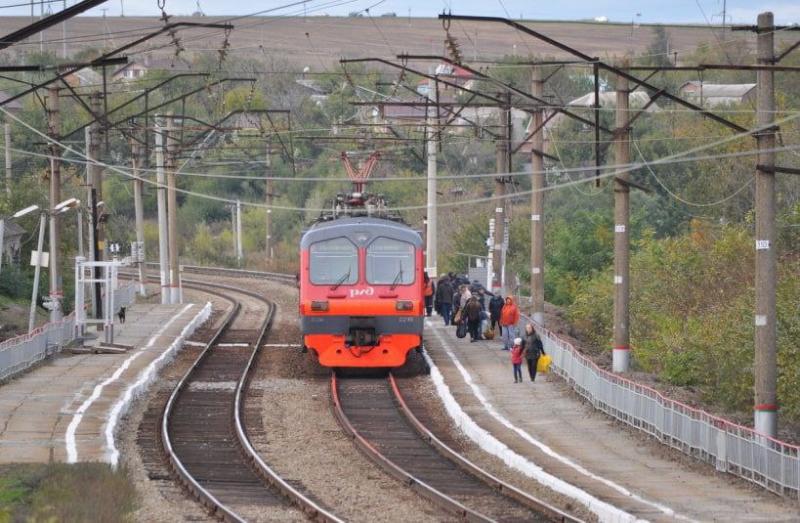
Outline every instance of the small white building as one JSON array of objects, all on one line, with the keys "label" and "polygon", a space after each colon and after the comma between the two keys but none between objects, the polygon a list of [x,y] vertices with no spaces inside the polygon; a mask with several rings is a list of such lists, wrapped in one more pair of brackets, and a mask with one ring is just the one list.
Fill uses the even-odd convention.
[{"label": "small white building", "polygon": [[704,107],[714,107],[726,104],[738,103],[755,101],[756,93],[756,83],[736,84],[711,84],[698,81],[688,81],[681,86],[679,90],[679,94],[688,100]]}]

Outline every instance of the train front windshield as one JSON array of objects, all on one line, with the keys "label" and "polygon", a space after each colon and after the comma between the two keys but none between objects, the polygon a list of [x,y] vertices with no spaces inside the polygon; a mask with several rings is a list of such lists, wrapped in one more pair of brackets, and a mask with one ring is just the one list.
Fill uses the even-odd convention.
[{"label": "train front windshield", "polygon": [[353,284],[358,281],[358,251],[355,245],[345,237],[321,241],[311,244],[309,251],[310,277],[311,284],[324,285],[334,285]]},{"label": "train front windshield", "polygon": [[413,244],[393,239],[380,237],[369,244],[366,250],[366,279],[368,284],[383,285],[409,285],[415,282],[415,253]]}]

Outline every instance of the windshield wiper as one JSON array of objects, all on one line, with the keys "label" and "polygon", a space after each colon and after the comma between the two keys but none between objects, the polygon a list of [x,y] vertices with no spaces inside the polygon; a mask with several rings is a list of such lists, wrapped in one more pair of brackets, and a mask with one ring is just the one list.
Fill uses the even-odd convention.
[{"label": "windshield wiper", "polygon": [[349,267],[347,271],[331,288],[331,290],[335,290],[345,282],[350,276],[352,267]]},{"label": "windshield wiper", "polygon": [[403,273],[402,262],[400,262],[399,269],[399,270],[392,283],[390,287],[390,290],[394,290],[398,284],[402,279]]}]

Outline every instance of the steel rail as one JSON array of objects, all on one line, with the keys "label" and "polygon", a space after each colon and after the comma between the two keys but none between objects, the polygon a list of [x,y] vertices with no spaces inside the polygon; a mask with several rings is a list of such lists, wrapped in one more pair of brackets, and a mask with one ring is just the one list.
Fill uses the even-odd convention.
[{"label": "steel rail", "polygon": [[335,416],[345,431],[353,440],[358,448],[369,458],[388,473],[422,496],[450,512],[468,521],[485,523],[493,520],[467,507],[458,501],[436,489],[432,486],[415,477],[390,460],[357,431],[345,413],[339,395],[336,374],[332,372],[331,383],[331,390]]},{"label": "steel rail", "polygon": [[207,354],[239,313],[241,304],[220,292],[209,291],[206,287],[221,289],[255,298],[268,305],[268,313],[261,325],[252,351],[237,383],[234,399],[234,427],[238,442],[244,454],[245,460],[254,467],[257,476],[277,490],[290,502],[296,505],[311,519],[328,523],[343,523],[343,521],[294,488],[276,472],[265,463],[250,442],[247,432],[243,414],[245,398],[260,347],[273,322],[275,310],[274,304],[257,293],[236,287],[220,284],[188,280],[186,287],[201,290],[234,302],[234,309],[228,314],[220,327],[172,392],[162,415],[162,441],[170,463],[174,471],[184,485],[206,506],[223,520],[239,523],[246,521],[206,489],[191,475],[174,451],[170,437],[168,423],[176,401],[191,377],[197,370]]},{"label": "steel rail", "polygon": [[[225,505],[199,483],[188,471],[174,450],[168,426],[175,402],[189,379],[205,356],[240,311],[240,303],[232,301],[233,307],[221,325],[204,348],[189,370],[180,380],[171,393],[163,412],[161,422],[161,433],[162,443],[168,462],[178,479],[199,501],[216,515],[225,521],[237,523],[242,523],[246,522],[231,509]],[[220,296],[217,292],[212,294]]]},{"label": "steel rail", "polygon": [[408,406],[400,390],[394,375],[390,373],[388,378],[395,396],[396,401],[401,411],[423,440],[427,442],[446,458],[453,462],[464,471],[477,477],[502,495],[507,496],[532,509],[549,517],[554,521],[575,523],[583,521],[513,486],[488,472],[448,446],[442,441],[417,418]]},{"label": "steel rail", "polygon": [[[234,277],[248,277],[271,280],[283,283],[291,282],[293,285],[296,281],[296,276],[291,274],[250,270],[220,267],[202,266],[182,265],[184,272],[200,274],[215,274],[226,275]],[[152,262],[146,262],[145,265],[154,268],[158,268],[158,263]]]}]

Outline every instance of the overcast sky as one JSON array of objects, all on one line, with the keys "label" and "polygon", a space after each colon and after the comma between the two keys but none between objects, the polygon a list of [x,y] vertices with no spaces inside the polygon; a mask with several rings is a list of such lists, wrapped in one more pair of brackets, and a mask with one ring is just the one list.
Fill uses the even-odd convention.
[{"label": "overcast sky", "polygon": [[[722,0],[567,0],[544,2],[533,0],[383,0],[311,0],[297,3],[294,7],[284,7],[292,0],[199,0],[200,9],[208,15],[246,15],[258,10],[275,9],[271,14],[289,15],[316,14],[343,15],[372,6],[370,13],[375,16],[392,11],[401,16],[434,17],[445,9],[458,14],[522,17],[529,19],[589,19],[603,16],[612,21],[626,22],[636,18],[645,23],[672,23],[677,22],[700,23],[722,23]],[[770,10],[775,13],[777,23],[785,24],[800,23],[800,0],[727,0],[729,22],[753,24],[759,12]],[[109,0],[102,6],[110,17],[119,15],[123,6],[126,15],[145,15],[154,16],[160,14],[155,0]],[[190,14],[197,10],[197,0],[166,0],[166,11],[171,14]],[[0,0],[0,15],[30,15],[30,7],[3,7],[26,2],[24,0]],[[62,6],[62,0],[44,0],[52,5],[54,10]],[[100,7],[88,12],[93,15],[102,15]],[[78,0],[67,0],[69,6]]]}]

